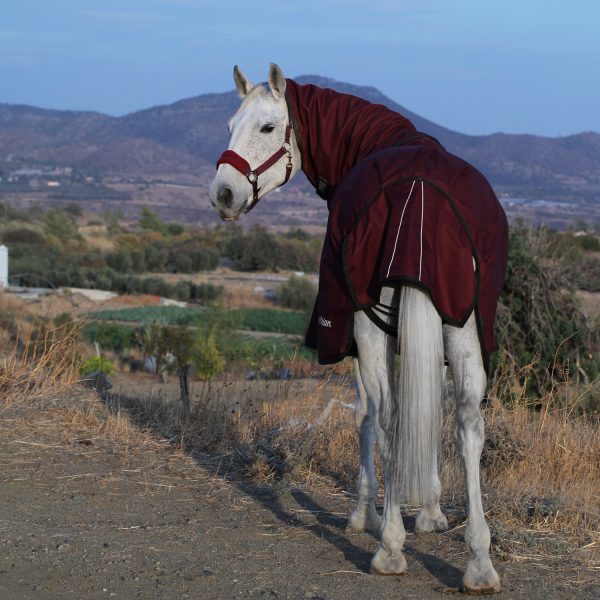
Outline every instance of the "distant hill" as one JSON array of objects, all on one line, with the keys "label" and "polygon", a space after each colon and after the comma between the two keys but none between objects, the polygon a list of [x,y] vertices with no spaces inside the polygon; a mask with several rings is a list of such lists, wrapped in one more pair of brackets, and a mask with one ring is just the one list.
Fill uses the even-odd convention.
[{"label": "distant hill", "polygon": [[[0,104],[0,170],[9,160],[16,164],[35,164],[73,166],[92,173],[142,178],[167,174],[175,180],[179,177],[193,177],[201,184],[208,180],[216,159],[227,143],[226,122],[239,105],[238,96],[232,92],[205,94],[166,105],[149,108],[120,117],[113,117],[99,113],[49,110],[19,105]],[[556,138],[498,133],[482,136],[470,136],[447,129],[404,108],[372,87],[363,87],[315,76],[301,76],[296,81],[329,87],[386,105],[411,119],[418,129],[436,137],[451,151],[469,161],[486,174],[498,192],[523,197],[600,202],[600,134],[591,132]]]}]

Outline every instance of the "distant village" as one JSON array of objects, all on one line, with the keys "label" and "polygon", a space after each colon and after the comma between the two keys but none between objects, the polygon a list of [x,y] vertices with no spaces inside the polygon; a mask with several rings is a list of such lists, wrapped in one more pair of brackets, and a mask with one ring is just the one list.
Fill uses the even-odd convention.
[{"label": "distant village", "polygon": [[[72,166],[53,166],[51,167],[21,167],[4,174],[0,171],[0,184],[26,184],[31,187],[46,187],[50,188],[57,187],[73,181],[75,172]],[[84,175],[79,180],[80,182],[93,183],[97,182],[99,178],[89,175]]]}]

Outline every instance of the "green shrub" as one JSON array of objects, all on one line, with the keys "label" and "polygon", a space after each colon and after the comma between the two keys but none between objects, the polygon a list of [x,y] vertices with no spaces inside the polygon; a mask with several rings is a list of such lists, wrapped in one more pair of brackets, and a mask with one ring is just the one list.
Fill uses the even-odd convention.
[{"label": "green shrub", "polygon": [[135,347],[136,343],[134,335],[134,327],[117,323],[103,322],[91,322],[84,325],[82,331],[82,336],[84,340],[91,344],[98,343],[103,350],[110,351],[120,354],[131,348]]},{"label": "green shrub", "polygon": [[299,271],[315,271],[318,267],[322,240],[317,237],[311,237],[301,230],[296,230],[283,236],[275,236],[262,227],[256,226],[245,233],[237,230],[223,245],[223,252],[234,264],[237,269],[244,271],[271,270],[285,269]]},{"label": "green shrub", "polygon": [[232,260],[237,269],[244,271],[271,270],[277,270],[280,265],[280,248],[274,236],[267,232],[263,227],[255,226],[246,233],[232,237],[228,241],[225,246],[225,255]]},{"label": "green shrub", "polygon": [[600,252],[600,237],[594,235],[588,234],[579,236],[575,236],[575,239],[580,248],[585,251]]},{"label": "green shrub", "polygon": [[517,372],[528,365],[532,365],[531,374],[527,381],[527,392],[536,395],[548,391],[556,382],[568,379],[572,375],[581,376],[590,381],[597,376],[600,365],[597,351],[600,340],[600,332],[591,328],[579,308],[575,294],[578,271],[573,268],[572,259],[568,252],[558,251],[553,235],[542,229],[533,231],[517,225],[510,228],[509,257],[506,281],[501,294],[496,329],[500,350],[511,357],[510,361],[496,358],[494,366],[496,378],[502,376],[508,365]]},{"label": "green shrub", "polygon": [[81,375],[85,376],[98,371],[102,372],[106,375],[110,375],[114,371],[114,367],[113,363],[109,360],[102,356],[94,356],[89,358],[81,365],[80,370]]},{"label": "green shrub", "polygon": [[196,336],[193,350],[192,359],[197,374],[200,379],[204,381],[209,381],[224,370],[225,366],[225,358],[218,348],[216,338],[216,326],[213,326],[208,332],[201,330]]},{"label": "green shrub", "polygon": [[279,286],[277,298],[277,303],[286,308],[308,311],[312,310],[317,293],[317,288],[310,280],[304,277],[300,277],[293,275],[288,281]]}]

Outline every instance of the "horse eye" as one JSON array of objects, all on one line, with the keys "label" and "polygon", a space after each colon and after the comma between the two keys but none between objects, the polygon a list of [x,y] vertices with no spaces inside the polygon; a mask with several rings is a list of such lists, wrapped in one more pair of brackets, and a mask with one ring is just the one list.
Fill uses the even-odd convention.
[{"label": "horse eye", "polygon": [[265,124],[267,125],[263,125],[260,130],[261,133],[270,133],[275,129],[274,125],[270,124]]}]

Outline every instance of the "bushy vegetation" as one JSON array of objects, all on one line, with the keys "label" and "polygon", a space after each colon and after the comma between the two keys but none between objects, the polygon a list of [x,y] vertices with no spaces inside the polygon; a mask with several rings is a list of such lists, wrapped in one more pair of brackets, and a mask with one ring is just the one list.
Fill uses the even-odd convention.
[{"label": "bushy vegetation", "polygon": [[575,293],[581,272],[579,261],[581,256],[576,245],[570,244],[569,237],[544,230],[533,230],[517,225],[510,229],[509,258],[506,282],[502,292],[497,321],[497,332],[500,351],[496,358],[494,375],[496,380],[506,376],[508,370],[514,378],[521,379],[531,396],[547,393],[557,382],[571,380],[587,385],[597,377],[600,371],[600,331],[585,319],[579,308]]},{"label": "bushy vegetation", "polygon": [[12,277],[12,282],[26,286],[46,286],[70,288],[98,289],[112,291],[122,294],[149,294],[177,300],[205,305],[218,299],[222,293],[222,287],[206,283],[199,284],[189,281],[180,281],[176,283],[170,283],[159,277],[144,277],[121,274],[107,268],[99,270],[75,267],[70,269],[60,268],[51,268],[43,274],[31,273],[24,273]]},{"label": "bushy vegetation", "polygon": [[288,281],[279,286],[277,297],[277,303],[286,308],[308,311],[312,310],[317,293],[317,289],[316,285],[306,278],[293,275]]},{"label": "bushy vegetation", "polygon": [[285,269],[297,271],[317,271],[323,239],[319,236],[310,236],[301,230],[292,230],[286,234],[279,236],[275,236],[262,227],[255,226],[246,232],[239,231],[237,235],[231,236],[223,245],[223,254],[232,261],[236,269],[243,271],[272,270]]},{"label": "bushy vegetation", "polygon": [[137,340],[134,327],[118,323],[96,321],[92,321],[85,324],[82,328],[82,336],[84,340],[90,344],[97,343],[104,351],[112,351],[119,355],[137,346]]},{"label": "bushy vegetation", "polygon": [[88,242],[80,233],[77,223],[79,213],[70,203],[63,208],[57,208],[42,212],[33,210],[26,213],[19,212],[8,205],[0,206],[0,241],[9,246],[11,259],[11,280],[22,285],[99,288],[126,293],[154,293],[179,299],[206,302],[214,299],[217,295],[208,287],[196,286],[186,281],[172,286],[160,280],[136,278],[130,275],[151,272],[191,273],[214,269],[220,261],[219,236],[213,236],[212,230],[205,228],[187,229],[176,223],[164,223],[149,209],[143,209],[137,229],[124,231],[118,211],[108,212],[105,216],[106,233],[111,250],[101,250]]}]

